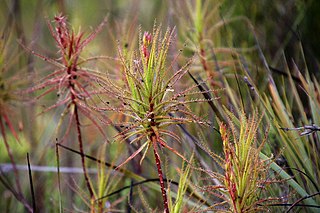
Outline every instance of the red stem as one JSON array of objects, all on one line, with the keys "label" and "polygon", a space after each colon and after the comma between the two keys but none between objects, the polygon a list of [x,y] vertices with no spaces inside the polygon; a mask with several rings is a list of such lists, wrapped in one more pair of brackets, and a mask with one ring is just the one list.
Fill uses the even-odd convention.
[{"label": "red stem", "polygon": [[85,159],[83,148],[82,134],[81,133],[80,122],[78,110],[78,106],[76,100],[77,99],[75,95],[72,91],[75,91],[75,86],[72,80],[76,79],[76,76],[71,74],[72,70],[75,71],[77,70],[76,64],[78,64],[76,62],[78,58],[76,57],[71,65],[66,70],[69,75],[71,75],[69,78],[69,86],[71,97],[72,104],[74,105],[74,114],[76,122],[77,133],[79,148],[79,150],[81,157],[82,168],[84,173],[85,181],[90,194],[90,198],[93,198],[94,196],[93,190],[90,184],[90,183],[86,168]]},{"label": "red stem", "polygon": [[0,121],[1,133],[4,140],[4,143],[9,157],[12,165],[15,176],[15,179],[19,194],[21,194],[21,188],[19,180],[18,171],[16,167],[16,166],[12,152],[8,143],[5,131],[4,126],[2,119]]},{"label": "red stem", "polygon": [[158,172],[159,180],[162,193],[164,207],[164,211],[165,213],[169,213],[169,210],[167,197],[166,190],[163,179],[163,175],[161,167],[161,162],[160,157],[157,151],[157,140],[155,135],[152,135],[151,138],[153,145],[153,147],[155,158],[156,163]]},{"label": "red stem", "polygon": [[28,211],[29,212],[34,212],[34,211],[30,205],[27,202],[24,197],[23,197],[21,188],[18,174],[18,170],[17,170],[15,162],[13,156],[12,152],[8,143],[2,118],[0,118],[0,126],[1,132],[4,142],[6,149],[10,159],[12,165],[15,178],[15,180],[18,190],[18,194],[16,198],[21,202]]},{"label": "red stem", "polygon": [[86,183],[88,189],[90,194],[90,197],[93,198],[94,194],[91,186],[90,183],[86,168],[85,162],[85,158],[83,148],[82,133],[81,135],[80,122],[79,118],[78,109],[76,103],[74,103],[75,109],[74,108],[76,124],[77,129],[77,133],[79,145],[79,150],[81,157],[81,161],[83,170]]}]

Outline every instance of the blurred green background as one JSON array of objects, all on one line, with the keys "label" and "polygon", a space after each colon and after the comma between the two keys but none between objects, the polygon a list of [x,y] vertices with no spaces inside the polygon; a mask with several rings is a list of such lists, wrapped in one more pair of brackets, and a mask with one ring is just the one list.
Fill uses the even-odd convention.
[{"label": "blurred green background", "polygon": [[[70,24],[76,31],[80,28],[85,32],[89,32],[101,23],[106,16],[108,21],[102,32],[89,45],[85,53],[90,56],[95,55],[104,55],[115,57],[117,53],[117,45],[137,45],[135,39],[140,28],[142,32],[152,30],[154,23],[161,23],[163,27],[177,27],[177,38],[179,47],[187,41],[185,34],[193,32],[191,20],[181,15],[187,13],[184,2],[191,2],[194,6],[194,1],[188,0],[55,0],[1,0],[0,7],[0,21],[1,39],[9,37],[8,54],[5,58],[4,66],[6,70],[5,77],[9,78],[17,73],[19,77],[12,81],[22,81],[34,76],[41,76],[48,71],[46,63],[36,58],[31,54],[26,52],[19,43],[49,57],[56,58],[57,49],[46,23],[59,13],[66,15]],[[320,75],[319,70],[320,44],[319,40],[320,30],[320,0],[310,0],[208,0],[209,4],[215,11],[214,19],[207,22],[223,22],[236,17],[246,17],[252,25],[259,41],[260,46],[274,73],[276,80],[282,83],[282,77],[287,65],[283,61],[284,56],[292,73],[295,62],[300,68],[306,61],[310,73],[315,75],[319,79]],[[18,145],[9,131],[8,136],[17,164],[26,164],[25,156],[26,152],[31,153],[31,160],[34,165],[56,166],[54,149],[55,137],[54,132],[59,119],[60,111],[35,117],[42,104],[52,103],[51,97],[47,97],[38,104],[28,103],[24,105],[17,101],[13,101],[11,105],[13,123],[18,130],[21,123],[20,139],[22,145]],[[249,48],[254,46],[256,42],[246,23],[241,21],[228,24],[220,28],[212,38],[212,34],[206,35],[204,30],[204,38],[214,40],[214,47],[229,48]],[[57,196],[57,178],[50,173],[36,173],[35,178],[36,194],[43,194],[43,200],[38,201],[39,208],[54,212],[57,208],[57,202],[51,198]],[[8,208],[8,212],[24,212],[20,204],[12,211],[10,202],[17,202],[4,187],[0,185],[0,195],[8,198],[0,202],[0,207]],[[88,149],[88,153],[96,153],[101,147],[95,143],[101,139],[89,130],[88,138],[92,146]],[[124,145],[111,144],[109,150],[110,161],[125,149]],[[9,158],[2,142],[0,148],[0,163],[9,163]],[[80,166],[78,162],[71,162],[69,153],[61,157],[62,162],[69,166]],[[259,87],[265,86],[266,76],[260,74],[257,67],[256,79]],[[261,61],[256,63],[258,56],[257,52],[249,52],[253,66],[261,67]],[[72,203],[78,204],[82,202],[81,197],[74,198],[73,192],[67,192],[70,200],[74,199],[68,207],[72,209]],[[151,193],[150,198],[155,206],[159,206],[157,195]],[[68,176],[70,182],[78,182],[80,176]],[[22,183],[28,191],[28,179],[24,176]],[[6,177],[13,182],[13,174],[8,173]],[[195,52],[184,51],[185,56],[189,56]],[[156,176],[155,171],[151,171],[149,176]],[[53,204],[53,208],[46,208],[49,204]],[[23,85],[29,86],[33,83],[28,82]],[[300,50],[304,50],[305,60]],[[127,179],[123,183],[130,184]],[[75,146],[69,141],[69,146]],[[122,209],[127,207],[124,203]],[[209,137],[214,137],[208,133]],[[301,69],[302,73],[306,71]]]}]

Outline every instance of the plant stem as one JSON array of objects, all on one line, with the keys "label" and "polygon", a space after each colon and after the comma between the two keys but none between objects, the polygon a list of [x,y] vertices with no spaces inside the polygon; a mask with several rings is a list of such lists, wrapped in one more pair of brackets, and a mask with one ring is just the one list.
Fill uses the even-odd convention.
[{"label": "plant stem", "polygon": [[168,201],[167,198],[166,189],[164,184],[163,175],[161,167],[161,161],[159,155],[157,151],[157,142],[156,135],[153,134],[151,137],[151,140],[153,144],[153,149],[158,172],[159,180],[160,185],[162,194],[164,207],[164,211],[165,213],[169,213]]},{"label": "plant stem", "polygon": [[7,140],[6,133],[4,127],[3,121],[1,117],[0,124],[1,132],[6,149],[11,162],[15,177],[15,181],[18,189],[19,194],[23,193],[22,192],[19,179],[18,171],[16,167],[16,163],[15,163],[13,155]]},{"label": "plant stem", "polygon": [[78,111],[77,104],[74,103],[75,108],[74,109],[76,123],[79,146],[79,149],[81,157],[81,161],[83,170],[86,183],[88,189],[90,194],[90,197],[93,198],[94,194],[92,188],[90,184],[89,178],[86,170],[85,159],[83,148],[83,144],[81,132],[80,125],[79,116]]},{"label": "plant stem", "polygon": [[[86,184],[90,194],[90,198],[93,199],[94,195],[93,190],[90,184],[89,178],[87,172],[85,162],[85,158],[83,148],[82,134],[81,133],[80,122],[78,110],[77,100],[76,95],[71,91],[75,91],[75,86],[73,82],[71,81],[76,79],[76,76],[71,76],[73,77],[69,77],[69,84],[71,95],[71,99],[72,103],[74,106],[74,114],[76,122],[77,133],[79,146],[79,150],[81,158],[81,161],[85,179]],[[77,69],[75,66],[76,62],[74,62],[73,65],[72,65],[67,68],[67,72],[70,76],[71,75],[71,71],[77,71]],[[77,59],[78,58],[74,59],[76,61]]]},{"label": "plant stem", "polygon": [[12,152],[8,143],[5,131],[4,124],[2,118],[0,118],[0,126],[1,132],[7,152],[9,156],[12,166],[14,172],[15,180],[17,187],[18,192],[16,197],[24,206],[28,211],[29,212],[33,212],[33,210],[24,197],[21,189],[20,182],[18,174],[18,170],[15,163]]}]

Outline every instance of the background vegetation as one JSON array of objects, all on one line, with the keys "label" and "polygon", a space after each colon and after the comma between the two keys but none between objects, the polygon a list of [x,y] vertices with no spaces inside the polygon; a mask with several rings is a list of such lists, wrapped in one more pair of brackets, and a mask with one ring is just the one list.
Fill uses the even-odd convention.
[{"label": "background vegetation", "polygon": [[[1,132],[0,153],[0,209],[4,212],[129,212],[198,212],[318,212],[320,207],[320,186],[319,133],[320,128],[319,41],[320,26],[317,22],[320,8],[318,1],[306,0],[285,1],[177,0],[116,0],[73,1],[69,0],[4,0],[0,5],[0,128]],[[65,29],[60,15],[68,17]],[[61,32],[74,33],[74,37],[64,37]],[[167,204],[162,201],[167,197]]]}]

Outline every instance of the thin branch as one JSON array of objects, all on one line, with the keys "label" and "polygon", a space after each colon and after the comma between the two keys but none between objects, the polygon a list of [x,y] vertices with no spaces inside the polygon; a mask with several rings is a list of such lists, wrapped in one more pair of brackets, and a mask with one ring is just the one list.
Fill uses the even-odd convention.
[{"label": "thin branch", "polygon": [[318,131],[320,131],[320,127],[314,124],[310,125],[306,125],[299,127],[291,128],[281,127],[280,129],[284,130],[285,131],[297,131],[304,130],[304,131],[300,133],[300,137],[301,136],[309,135]]},{"label": "thin branch", "polygon": [[30,163],[29,157],[29,153],[27,153],[27,157],[28,171],[30,186],[31,191],[32,203],[33,213],[34,213],[38,212],[36,210],[36,203],[34,190],[33,183],[31,168]]}]

